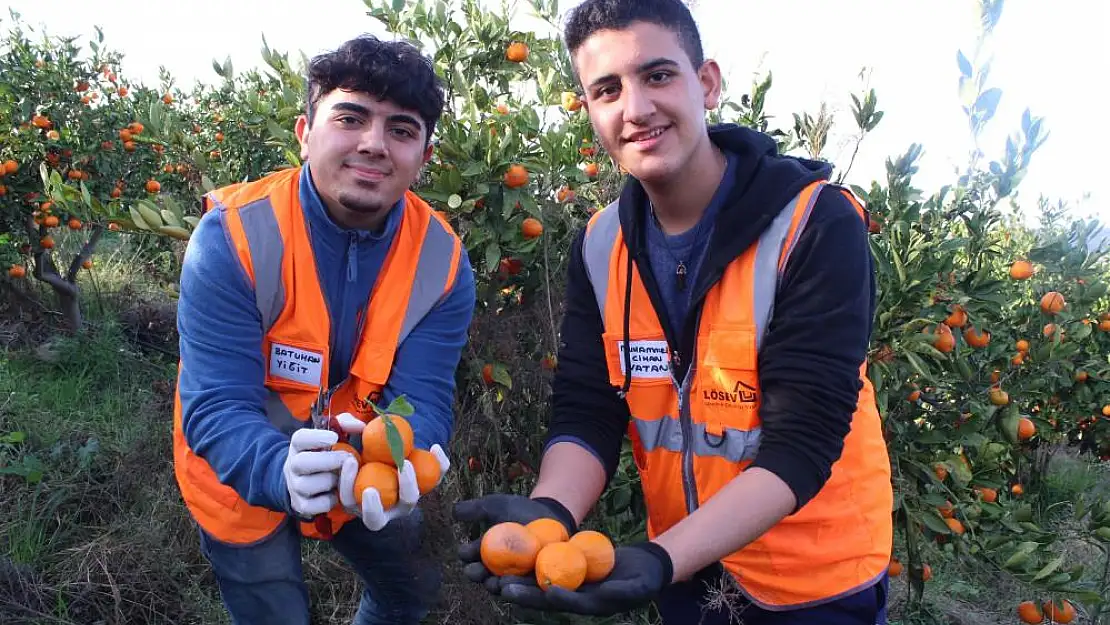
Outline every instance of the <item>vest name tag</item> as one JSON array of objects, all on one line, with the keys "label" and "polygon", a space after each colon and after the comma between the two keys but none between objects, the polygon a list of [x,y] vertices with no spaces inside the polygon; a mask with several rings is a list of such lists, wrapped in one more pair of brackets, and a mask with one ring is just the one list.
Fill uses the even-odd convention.
[{"label": "vest name tag", "polygon": [[271,345],[269,372],[272,377],[285,379],[309,385],[316,385],[321,383],[323,367],[323,359],[322,354],[286,345],[275,343]]},{"label": "vest name tag", "polygon": [[[671,375],[670,358],[668,345],[665,340],[642,340],[630,342],[631,377],[645,379],[669,379]],[[622,374],[626,374],[625,345],[623,341],[618,341],[619,359]]]}]

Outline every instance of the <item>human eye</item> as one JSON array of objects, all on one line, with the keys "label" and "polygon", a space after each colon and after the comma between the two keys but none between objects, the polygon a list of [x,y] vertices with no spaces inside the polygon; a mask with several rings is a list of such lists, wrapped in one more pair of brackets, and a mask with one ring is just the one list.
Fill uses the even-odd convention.
[{"label": "human eye", "polygon": [[672,76],[672,72],[662,70],[652,72],[648,76],[648,81],[655,84],[661,84],[667,82]]}]

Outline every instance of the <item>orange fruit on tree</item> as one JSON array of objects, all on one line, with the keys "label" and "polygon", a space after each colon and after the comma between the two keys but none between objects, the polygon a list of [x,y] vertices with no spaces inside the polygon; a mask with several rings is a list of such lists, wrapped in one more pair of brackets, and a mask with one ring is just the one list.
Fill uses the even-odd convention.
[{"label": "orange fruit on tree", "polygon": [[570,112],[574,112],[582,108],[582,101],[575,92],[563,92],[561,95],[561,101],[564,109]]},{"label": "orange fruit on tree", "polygon": [[1016,349],[1020,352],[1025,353],[1030,349],[1030,345],[1028,341],[1024,339],[1021,339],[1016,342]]},{"label": "orange fruit on tree", "polygon": [[82,262],[82,267],[87,270],[91,269],[93,266],[93,262],[89,259],[87,259]]},{"label": "orange fruit on tree", "polygon": [[[370,421],[362,431],[362,456],[364,463],[376,462],[391,466],[396,466],[389,446],[385,421],[381,415]],[[391,421],[396,427],[401,437],[403,445],[402,456],[406,458],[412,453],[414,441],[414,434],[411,426],[406,419],[397,415],[390,415]]]},{"label": "orange fruit on tree", "polygon": [[9,277],[17,279],[25,277],[26,273],[26,269],[23,265],[15,264],[10,267],[8,271],[8,275]]},{"label": "orange fruit on tree", "polygon": [[1022,622],[1033,625],[1042,623],[1044,619],[1044,615],[1041,609],[1035,602],[1026,600],[1020,603],[1017,610],[1019,618]]},{"label": "orange fruit on tree", "polygon": [[1020,366],[1024,361],[1024,353],[1020,352],[1016,354],[1011,358],[1011,364],[1014,366]]},{"label": "orange fruit on tree", "polygon": [[128,129],[131,133],[135,135],[142,134],[145,128],[141,122],[136,121],[128,124]]},{"label": "orange fruit on tree", "polygon": [[527,170],[523,165],[517,164],[512,164],[506,171],[503,177],[503,181],[506,187],[511,188],[517,188],[526,185],[529,180],[529,175]]},{"label": "orange fruit on tree", "polygon": [[953,517],[955,512],[955,507],[950,501],[946,501],[943,505],[937,506],[937,511],[943,518],[948,519]]},{"label": "orange fruit on tree", "polygon": [[962,523],[958,519],[952,518],[947,518],[946,523],[949,528],[954,534],[961,535],[965,534],[965,529]]},{"label": "orange fruit on tree", "polygon": [[1104,319],[1099,322],[1098,327],[1100,331],[1106,332],[1110,332],[1110,319]]},{"label": "orange fruit on tree", "polygon": [[124,142],[128,142],[133,140],[133,134],[130,129],[124,129],[120,130],[118,134],[120,140]]},{"label": "orange fruit on tree", "polygon": [[1074,380],[1079,383],[1085,383],[1089,378],[1089,374],[1085,371],[1077,371],[1074,375]]},{"label": "orange fruit on tree", "polygon": [[547,589],[553,586],[557,586],[572,591],[577,589],[585,580],[587,568],[587,562],[585,556],[579,548],[569,542],[559,542],[548,544],[540,549],[537,555],[535,563],[535,574],[537,583],[541,589]]},{"label": "orange fruit on tree", "polygon": [[525,43],[518,41],[513,41],[508,47],[506,51],[506,58],[510,61],[516,63],[520,63],[525,61],[529,54],[529,47]]},{"label": "orange fruit on tree", "polygon": [[1066,305],[1066,301],[1061,293],[1054,291],[1050,291],[1043,296],[1040,302],[1040,308],[1043,313],[1050,315],[1054,315],[1062,311]]},{"label": "orange fruit on tree", "polygon": [[481,560],[486,568],[494,575],[500,576],[509,575],[521,576],[533,571],[540,546],[538,539],[523,524],[512,522],[502,522],[493,526],[486,531],[481,540],[480,547]]},{"label": "orange fruit on tree", "polygon": [[1110,404],[1107,404],[1102,407],[1101,411],[1102,415],[1106,417],[1110,417]]},{"label": "orange fruit on tree", "polygon": [[54,141],[58,141],[60,138],[60,133],[56,130],[51,130],[46,134],[47,139]]},{"label": "orange fruit on tree", "polygon": [[72,218],[67,222],[67,226],[72,230],[80,230],[82,226],[82,222],[76,218]]},{"label": "orange fruit on tree", "polygon": [[597,178],[599,171],[599,166],[594,162],[589,162],[584,165],[583,170],[587,177],[592,178]]},{"label": "orange fruit on tree", "polygon": [[932,577],[931,568],[928,564],[922,565],[922,581],[929,581]]},{"label": "orange fruit on tree", "polygon": [[134,152],[137,148],[137,144],[133,141],[125,141],[123,145],[126,152]]},{"label": "orange fruit on tree", "polygon": [[543,226],[540,221],[529,216],[528,218],[524,219],[521,225],[521,232],[525,239],[533,239],[539,237],[543,231]]},{"label": "orange fruit on tree", "polygon": [[990,400],[993,405],[1000,406],[1008,405],[1010,400],[1007,392],[999,388],[993,388],[989,394]]},{"label": "orange fruit on tree", "polygon": [[493,373],[493,369],[492,364],[487,363],[483,366],[481,374],[484,382],[487,386],[491,386],[494,384]]},{"label": "orange fruit on tree", "polygon": [[1010,278],[1017,280],[1024,280],[1030,278],[1034,272],[1034,268],[1032,263],[1026,260],[1017,260],[1011,266],[1009,272]]},{"label": "orange fruit on tree", "polygon": [[15,161],[10,159],[3,163],[4,167],[5,174],[13,174],[17,172],[19,168],[19,164]]},{"label": "orange fruit on tree", "polygon": [[615,549],[609,538],[600,532],[589,530],[578,531],[568,542],[580,549],[586,559],[587,567],[585,581],[589,583],[594,583],[600,581],[608,576],[615,566]]},{"label": "orange fruit on tree", "polygon": [[223,142],[225,138],[225,137],[224,133],[218,131],[215,135],[215,141],[219,142]]},{"label": "orange fruit on tree", "polygon": [[997,500],[997,490],[992,488],[984,487],[975,487],[980,496],[981,500],[987,503],[995,503]]},{"label": "orange fruit on tree", "polygon": [[1067,624],[1073,622],[1076,617],[1076,611],[1073,605],[1065,599],[1057,601],[1046,602],[1043,607],[1044,616],[1054,623]]},{"label": "orange fruit on tree", "polygon": [[893,577],[897,577],[901,576],[904,568],[900,561],[895,558],[892,558],[888,566],[888,572],[889,576]]},{"label": "orange fruit on tree", "polygon": [[54,239],[50,236],[45,236],[40,239],[40,246],[45,249],[50,249],[54,248],[55,244]]},{"label": "orange fruit on tree", "polygon": [[950,308],[950,315],[944,320],[944,324],[950,327],[963,327],[968,322],[968,316],[965,309],[961,306],[957,304]]},{"label": "orange fruit on tree", "polygon": [[919,400],[921,395],[921,390],[913,390],[907,397],[908,402],[915,402]]},{"label": "orange fruit on tree", "polygon": [[1011,493],[1016,496],[1020,496],[1024,494],[1024,489],[1022,484],[1016,482],[1011,488]]},{"label": "orange fruit on tree", "polygon": [[1022,417],[1019,421],[1018,430],[1018,438],[1021,440],[1026,440],[1030,438],[1035,434],[1036,430],[1034,422],[1030,419],[1026,417]]},{"label": "orange fruit on tree", "polygon": [[416,476],[418,488],[420,495],[426,494],[435,488],[441,476],[441,469],[439,463],[434,454],[427,450],[421,449],[413,449],[407,458],[413,466]]},{"label": "orange fruit on tree", "polygon": [[943,353],[949,353],[954,349],[956,342],[950,328],[946,325],[942,324],[937,324],[934,334],[935,338],[932,345],[939,351]]},{"label": "orange fruit on tree", "polygon": [[161,188],[160,184],[157,180],[151,179],[146,182],[145,186],[145,190],[149,193],[153,194],[159,192]]},{"label": "orange fruit on tree", "polygon": [[964,339],[972,348],[984,348],[988,346],[991,339],[991,335],[989,331],[982,331],[978,330],[973,327],[968,327],[964,332]]},{"label": "orange fruit on tree", "polygon": [[342,442],[337,442],[332,445],[331,450],[334,451],[345,451],[351,454],[361,466],[362,462],[362,459],[359,451],[349,444]]},{"label": "orange fruit on tree", "polygon": [[387,510],[391,508],[397,503],[399,494],[398,478],[396,470],[393,466],[378,462],[367,462],[360,467],[354,483],[354,495],[357,505],[361,507],[362,503],[362,493],[367,488],[376,488],[379,494],[383,510]]},{"label": "orange fruit on tree", "polygon": [[49,215],[43,220],[43,225],[49,228],[53,228],[58,226],[60,222],[57,216]]},{"label": "orange fruit on tree", "polygon": [[569,539],[568,531],[562,523],[554,519],[544,517],[535,520],[525,525],[526,529],[534,534],[542,547],[551,543],[564,542]]}]

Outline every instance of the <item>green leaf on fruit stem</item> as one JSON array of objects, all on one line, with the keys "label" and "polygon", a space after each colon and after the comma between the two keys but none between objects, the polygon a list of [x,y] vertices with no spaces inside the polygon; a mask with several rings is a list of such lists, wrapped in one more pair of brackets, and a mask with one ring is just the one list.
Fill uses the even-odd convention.
[{"label": "green leaf on fruit stem", "polygon": [[494,381],[510,389],[512,388],[512,380],[506,368],[502,364],[497,364],[492,367],[492,377]]},{"label": "green leaf on fruit stem", "polygon": [[[1046,578],[1053,573],[1064,563],[1066,555],[1060,555],[1044,567],[1033,577],[1032,581],[1036,582]],[[1070,576],[1065,573],[1065,581],[1070,581]]]},{"label": "green leaf on fruit stem", "polygon": [[499,265],[501,257],[501,251],[497,241],[492,241],[487,245],[485,255],[486,266],[489,271],[495,271]]},{"label": "green leaf on fruit stem", "polygon": [[390,414],[384,414],[378,417],[384,420],[387,441],[390,451],[390,453],[396,467],[401,468],[404,463],[404,443],[395,423],[394,423]]}]

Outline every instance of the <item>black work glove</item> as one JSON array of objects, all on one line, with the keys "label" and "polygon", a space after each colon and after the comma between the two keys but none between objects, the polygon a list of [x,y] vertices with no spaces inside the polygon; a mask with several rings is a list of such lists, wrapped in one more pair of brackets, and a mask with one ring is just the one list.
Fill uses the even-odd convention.
[{"label": "black work glove", "polygon": [[669,555],[659,544],[648,542],[616,548],[614,567],[609,576],[597,583],[584,584],[573,592],[553,585],[545,591],[538,587],[535,577],[504,576],[500,580],[500,596],[506,600],[531,609],[565,612],[594,616],[608,616],[630,611],[651,602],[664,587],[672,583],[673,565]]},{"label": "black work glove", "polygon": [[[459,502],[454,506],[454,516],[457,521],[481,523],[483,532],[491,526],[503,522],[516,522],[524,525],[541,518],[549,518],[559,521],[567,528],[568,534],[574,534],[577,528],[572,514],[558,501],[548,498],[532,498],[508,494],[494,494],[483,497]],[[465,576],[472,581],[484,585],[487,590],[493,594],[500,594],[500,578],[491,574],[481,561],[480,551],[481,537],[459,547],[458,554],[464,566],[463,571]]]}]

